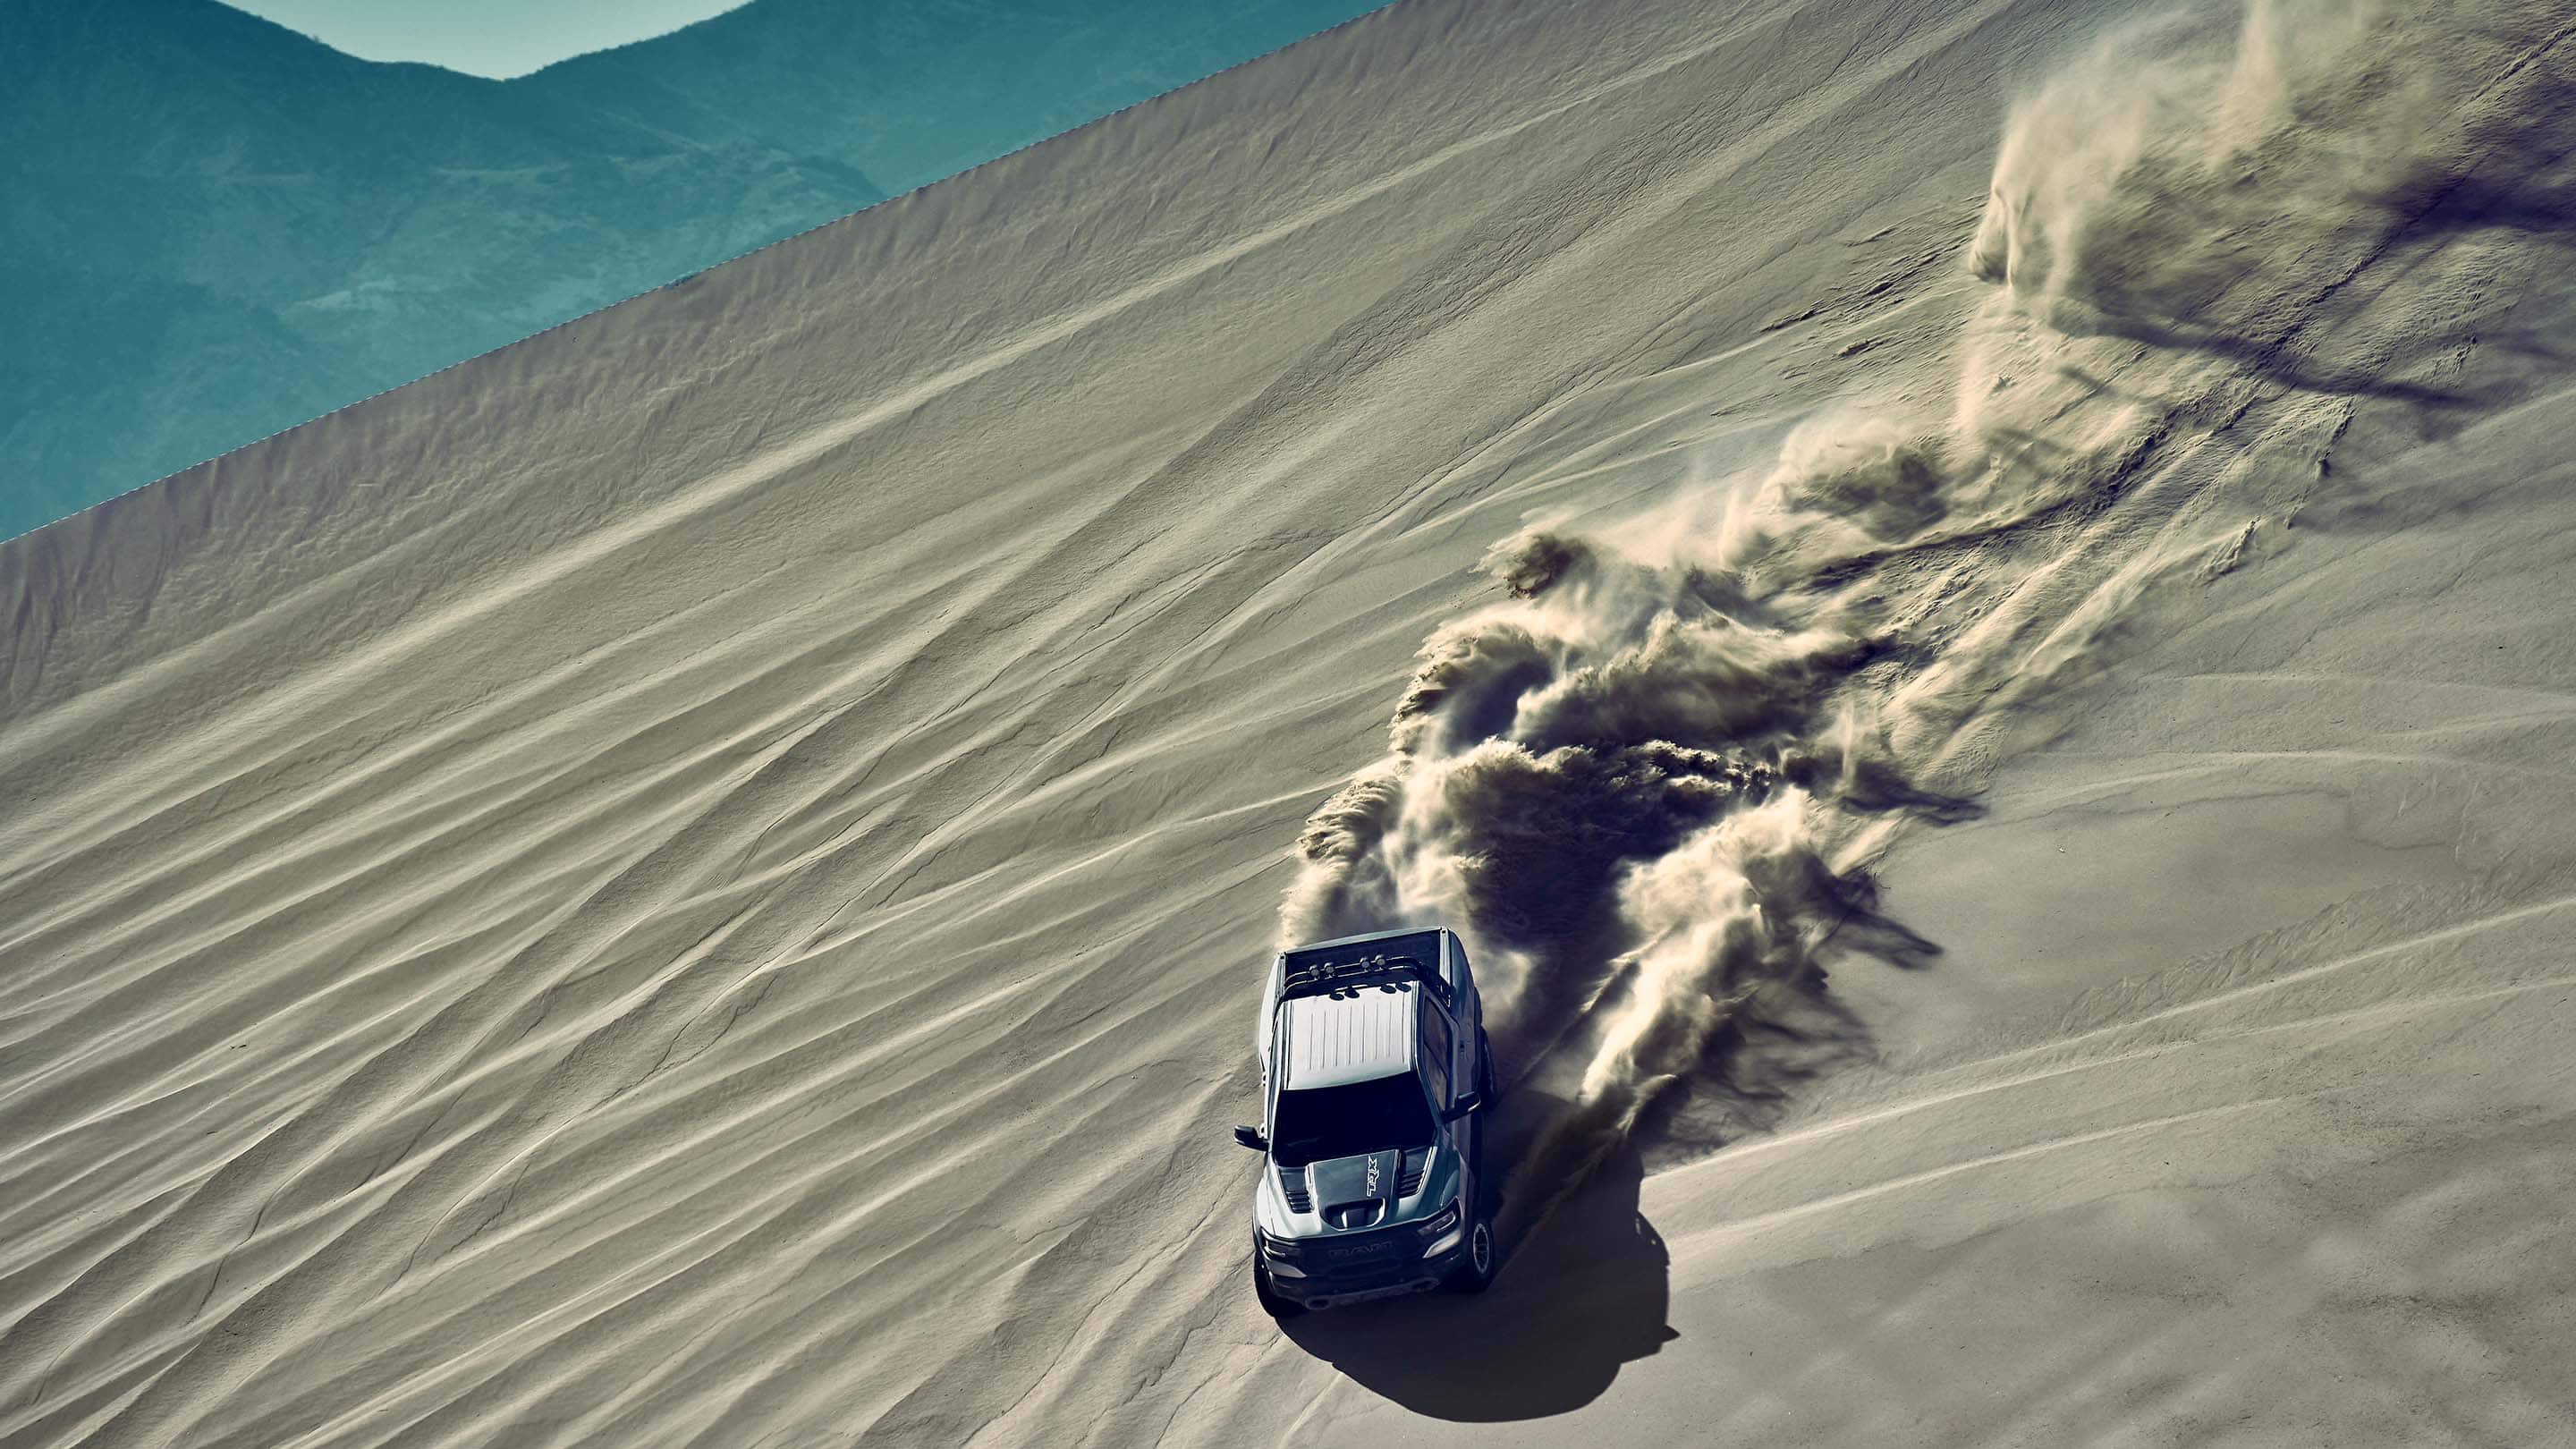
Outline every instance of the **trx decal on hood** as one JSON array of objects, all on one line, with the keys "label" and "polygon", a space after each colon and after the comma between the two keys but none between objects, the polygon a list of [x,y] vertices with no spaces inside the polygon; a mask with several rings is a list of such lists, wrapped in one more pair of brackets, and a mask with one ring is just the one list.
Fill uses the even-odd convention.
[{"label": "trx decal on hood", "polygon": [[1315,1200],[1329,1225],[1342,1228],[1369,1227],[1383,1220],[1395,1203],[1401,1167],[1401,1150],[1386,1150],[1314,1163],[1308,1169]]}]

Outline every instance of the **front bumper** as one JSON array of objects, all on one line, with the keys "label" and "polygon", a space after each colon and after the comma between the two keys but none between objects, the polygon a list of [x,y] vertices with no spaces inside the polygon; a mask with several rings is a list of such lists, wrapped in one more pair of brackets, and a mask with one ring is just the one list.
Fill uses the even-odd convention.
[{"label": "front bumper", "polygon": [[1431,1257],[1420,1256],[1424,1244],[1413,1226],[1390,1229],[1380,1240],[1396,1245],[1392,1250],[1373,1248],[1356,1237],[1326,1241],[1332,1248],[1307,1248],[1293,1263],[1303,1276],[1293,1277],[1274,1272],[1268,1275],[1272,1291],[1313,1310],[1372,1300],[1403,1296],[1437,1289],[1467,1253],[1463,1240]]}]

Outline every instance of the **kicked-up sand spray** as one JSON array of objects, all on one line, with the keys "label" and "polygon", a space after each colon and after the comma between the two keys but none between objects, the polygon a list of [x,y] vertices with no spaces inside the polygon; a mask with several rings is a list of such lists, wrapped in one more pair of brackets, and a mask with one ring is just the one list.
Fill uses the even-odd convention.
[{"label": "kicked-up sand spray", "polygon": [[1855,951],[1916,965],[1935,948],[1879,914],[1867,865],[1902,820],[1950,821],[2013,733],[2006,722],[2095,670],[2148,600],[2240,553],[2266,506],[2294,510],[2361,391],[2399,392],[2441,320],[2391,319],[2381,333],[2324,340],[2337,293],[2529,159],[2528,118],[2569,85],[2565,22],[2536,3],[2390,5],[2258,0],[2236,17],[2182,11],[2121,30],[2055,73],[2012,108],[1966,268],[1996,288],[1936,361],[1955,374],[1955,407],[1928,421],[1845,403],[1792,431],[1767,477],[1725,480],[1605,527],[1535,527],[1496,546],[1483,565],[1505,596],[1433,632],[1394,711],[1388,753],[1313,813],[1280,923],[1288,943],[1400,924],[1452,923],[1483,953],[1505,1074],[1550,1107],[1517,1127],[1522,1149],[1502,1217],[1506,1241],[1525,1233],[1623,1141],[1666,1156],[1702,1150],[1767,1122],[1795,1083],[1867,1050],[1864,1037],[1824,990],[1828,953]]}]

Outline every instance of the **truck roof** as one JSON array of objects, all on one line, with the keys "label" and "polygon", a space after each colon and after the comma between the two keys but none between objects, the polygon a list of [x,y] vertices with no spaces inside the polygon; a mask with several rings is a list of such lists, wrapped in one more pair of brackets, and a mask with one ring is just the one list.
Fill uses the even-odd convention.
[{"label": "truck roof", "polygon": [[1283,1003],[1281,1014],[1282,1089],[1293,1090],[1346,1084],[1411,1071],[1414,1061],[1420,993],[1410,982],[1387,982],[1293,997]]}]

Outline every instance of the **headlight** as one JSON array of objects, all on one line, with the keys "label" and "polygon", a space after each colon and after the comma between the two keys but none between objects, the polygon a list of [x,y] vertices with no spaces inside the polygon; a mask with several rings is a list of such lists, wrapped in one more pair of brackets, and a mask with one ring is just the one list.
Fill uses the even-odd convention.
[{"label": "headlight", "polygon": [[1461,1204],[1454,1200],[1447,1208],[1433,1217],[1418,1224],[1417,1231],[1423,1239],[1437,1238],[1455,1228],[1461,1220],[1462,1214]]},{"label": "headlight", "polygon": [[1265,1256],[1280,1259],[1293,1259],[1300,1255],[1302,1245],[1297,1240],[1279,1238],[1263,1233],[1257,1235],[1259,1244]]}]

